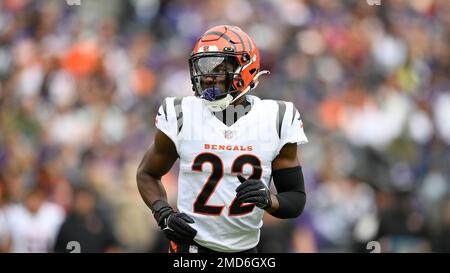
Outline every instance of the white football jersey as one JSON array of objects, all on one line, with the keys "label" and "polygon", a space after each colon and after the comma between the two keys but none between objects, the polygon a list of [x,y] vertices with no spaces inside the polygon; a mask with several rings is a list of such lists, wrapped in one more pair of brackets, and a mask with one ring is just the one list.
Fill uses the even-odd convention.
[{"label": "white football jersey", "polygon": [[261,179],[268,187],[271,179],[271,163],[286,143],[302,144],[307,142],[299,112],[291,102],[268,100],[262,100],[254,96],[246,95],[247,100],[251,103],[251,110],[229,127],[208,110],[202,99],[192,96],[180,98],[166,98],[158,111],[156,118],[156,127],[168,136],[175,144],[180,160],[180,169],[178,181],[178,210],[187,214],[196,221],[192,225],[198,232],[194,240],[200,245],[220,252],[235,252],[249,249],[258,245],[264,211],[251,204],[242,204],[236,200],[236,188],[241,184],[236,175]]}]

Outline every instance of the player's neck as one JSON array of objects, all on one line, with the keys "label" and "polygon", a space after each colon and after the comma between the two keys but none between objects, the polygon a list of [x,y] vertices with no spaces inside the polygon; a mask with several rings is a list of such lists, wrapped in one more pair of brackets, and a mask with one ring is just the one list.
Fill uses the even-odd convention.
[{"label": "player's neck", "polygon": [[247,114],[251,109],[251,103],[247,101],[246,96],[241,96],[243,97],[239,98],[236,102],[229,106],[223,111],[214,113],[217,118],[222,121],[225,125],[230,126],[234,124],[237,120]]}]

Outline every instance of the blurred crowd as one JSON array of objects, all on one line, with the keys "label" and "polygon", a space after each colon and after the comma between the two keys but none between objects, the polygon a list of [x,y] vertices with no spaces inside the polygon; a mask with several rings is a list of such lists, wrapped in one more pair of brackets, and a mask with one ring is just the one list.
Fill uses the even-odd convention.
[{"label": "blurred crowd", "polygon": [[[259,248],[263,252],[369,252],[367,242],[378,241],[382,252],[450,252],[450,2],[446,0],[381,0],[381,6],[371,6],[362,0],[230,0],[226,1],[206,0],[81,0],[80,6],[70,6],[60,0],[2,0],[0,4],[0,252],[70,252],[70,241],[80,242],[81,252],[166,252],[164,238],[138,193],[135,178],[136,169],[155,132],[154,119],[158,107],[164,97],[192,95],[187,59],[196,40],[209,27],[220,24],[237,25],[253,37],[261,52],[262,68],[270,70],[271,75],[262,79],[254,94],[263,98],[293,101],[301,113],[309,143],[301,146],[299,152],[305,176],[307,199],[305,211],[298,219],[279,220],[266,215]],[[171,202],[176,203],[177,166],[162,178]]]}]

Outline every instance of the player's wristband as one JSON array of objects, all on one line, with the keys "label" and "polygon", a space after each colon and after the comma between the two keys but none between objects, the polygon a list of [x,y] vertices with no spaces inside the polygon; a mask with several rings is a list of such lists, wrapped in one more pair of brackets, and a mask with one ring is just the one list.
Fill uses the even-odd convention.
[{"label": "player's wristband", "polygon": [[172,208],[166,200],[158,200],[154,202],[153,202],[151,206],[152,212],[159,226],[160,225],[161,226],[162,225],[165,218],[173,212],[173,210]]}]

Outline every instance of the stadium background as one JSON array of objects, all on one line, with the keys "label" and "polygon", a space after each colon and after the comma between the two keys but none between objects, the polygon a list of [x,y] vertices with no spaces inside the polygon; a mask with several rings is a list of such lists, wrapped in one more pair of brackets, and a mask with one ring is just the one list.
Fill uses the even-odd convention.
[{"label": "stadium background", "polygon": [[[250,0],[210,1],[106,0],[81,0],[81,6],[69,6],[63,1],[0,0],[0,251],[15,251],[15,240],[41,241],[26,249],[30,251],[43,251],[53,243],[65,218],[64,239],[81,238],[81,251],[164,252],[165,240],[137,192],[135,174],[139,162],[152,140],[155,129],[154,118],[158,106],[164,97],[191,95],[187,59],[196,40],[207,28],[219,24],[238,25],[253,37],[261,52],[262,67],[273,73],[264,78],[253,94],[263,97],[293,101],[301,112],[309,142],[300,149],[308,198],[305,211],[298,219],[288,221],[265,217],[260,247],[262,252],[367,252],[366,243],[375,240],[380,243],[382,252],[450,252],[450,203],[449,192],[450,170],[450,42],[450,2],[445,0],[382,0],[380,6],[369,6],[366,1]],[[43,218],[44,229],[17,221],[29,209],[42,209],[41,198],[53,204]],[[175,204],[177,167],[163,178],[171,202]]]}]

